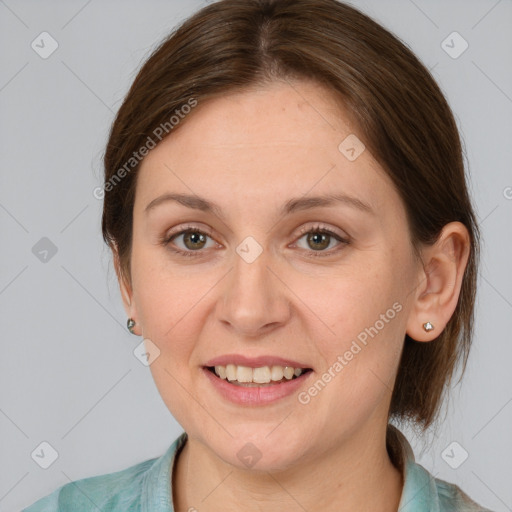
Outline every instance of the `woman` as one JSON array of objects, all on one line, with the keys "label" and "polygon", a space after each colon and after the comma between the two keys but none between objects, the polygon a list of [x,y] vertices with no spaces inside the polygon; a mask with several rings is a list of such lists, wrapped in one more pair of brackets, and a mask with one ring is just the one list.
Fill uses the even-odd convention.
[{"label": "woman", "polygon": [[388,421],[405,419],[425,429],[434,423],[458,361],[465,365],[471,341],[478,258],[478,230],[467,190],[459,135],[449,106],[430,74],[400,41],[361,12],[333,0],[222,0],[200,10],[161,44],[141,69],[115,119],[105,153],[103,234],[112,251],[130,331],[144,339],[147,361],[164,402],[185,431],[162,456],[118,472],[67,484],[26,510],[184,511],[267,510],[485,511],[456,486],[435,478],[415,462],[408,440]]}]

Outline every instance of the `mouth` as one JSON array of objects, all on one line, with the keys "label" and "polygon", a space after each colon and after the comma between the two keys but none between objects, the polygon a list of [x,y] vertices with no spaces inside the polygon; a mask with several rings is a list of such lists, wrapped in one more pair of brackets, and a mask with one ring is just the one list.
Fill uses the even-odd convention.
[{"label": "mouth", "polygon": [[217,378],[235,386],[244,387],[264,387],[279,386],[283,384],[299,378],[311,372],[312,368],[302,368],[287,366],[279,366],[279,365],[255,367],[243,366],[231,364],[226,365],[206,366],[203,368],[213,374]]}]

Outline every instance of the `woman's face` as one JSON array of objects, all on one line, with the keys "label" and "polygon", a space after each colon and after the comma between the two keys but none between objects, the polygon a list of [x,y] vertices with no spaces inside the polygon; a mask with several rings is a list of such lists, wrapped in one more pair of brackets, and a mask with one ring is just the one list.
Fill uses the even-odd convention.
[{"label": "woman's face", "polygon": [[[198,104],[172,136],[163,140],[142,162],[137,185],[134,211],[129,314],[138,322],[150,353],[157,347],[160,352],[149,367],[166,405],[191,439],[221,459],[240,467],[256,465],[260,469],[288,468],[351,443],[367,442],[370,436],[383,434],[418,271],[410,241],[404,207],[389,178],[356,137],[358,131],[321,86],[307,82],[282,82]],[[227,377],[265,381],[284,377],[284,382],[246,386],[216,376],[207,367],[229,365]],[[311,369],[295,379],[287,380],[285,366]],[[164,196],[173,194],[188,196],[187,205]]]}]

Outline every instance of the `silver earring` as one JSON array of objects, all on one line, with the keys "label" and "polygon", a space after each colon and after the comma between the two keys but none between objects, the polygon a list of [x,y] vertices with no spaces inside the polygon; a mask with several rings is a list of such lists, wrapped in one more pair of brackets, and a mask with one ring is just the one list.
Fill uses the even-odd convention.
[{"label": "silver earring", "polygon": [[136,324],[136,322],[131,318],[130,317],[127,321],[127,328],[130,332],[131,334],[135,334],[133,329]]},{"label": "silver earring", "polygon": [[434,329],[434,325],[430,322],[427,322],[423,324],[423,329],[427,332],[429,332],[433,330]]}]

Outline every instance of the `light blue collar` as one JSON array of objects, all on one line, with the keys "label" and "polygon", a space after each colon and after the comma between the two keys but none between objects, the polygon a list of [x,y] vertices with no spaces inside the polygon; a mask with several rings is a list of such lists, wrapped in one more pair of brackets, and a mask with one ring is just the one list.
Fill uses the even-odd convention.
[{"label": "light blue collar", "polygon": [[[388,424],[387,440],[388,446],[394,458],[401,467],[404,483],[398,512],[444,512],[450,510],[480,511],[487,510],[473,502],[457,487],[441,480],[437,480],[424,468],[416,463],[414,453],[407,439],[397,428]],[[187,440],[187,434],[184,432],[175,440],[164,455],[157,459],[145,475],[141,500],[141,512],[174,512],[172,496],[171,476],[177,455]]]}]

